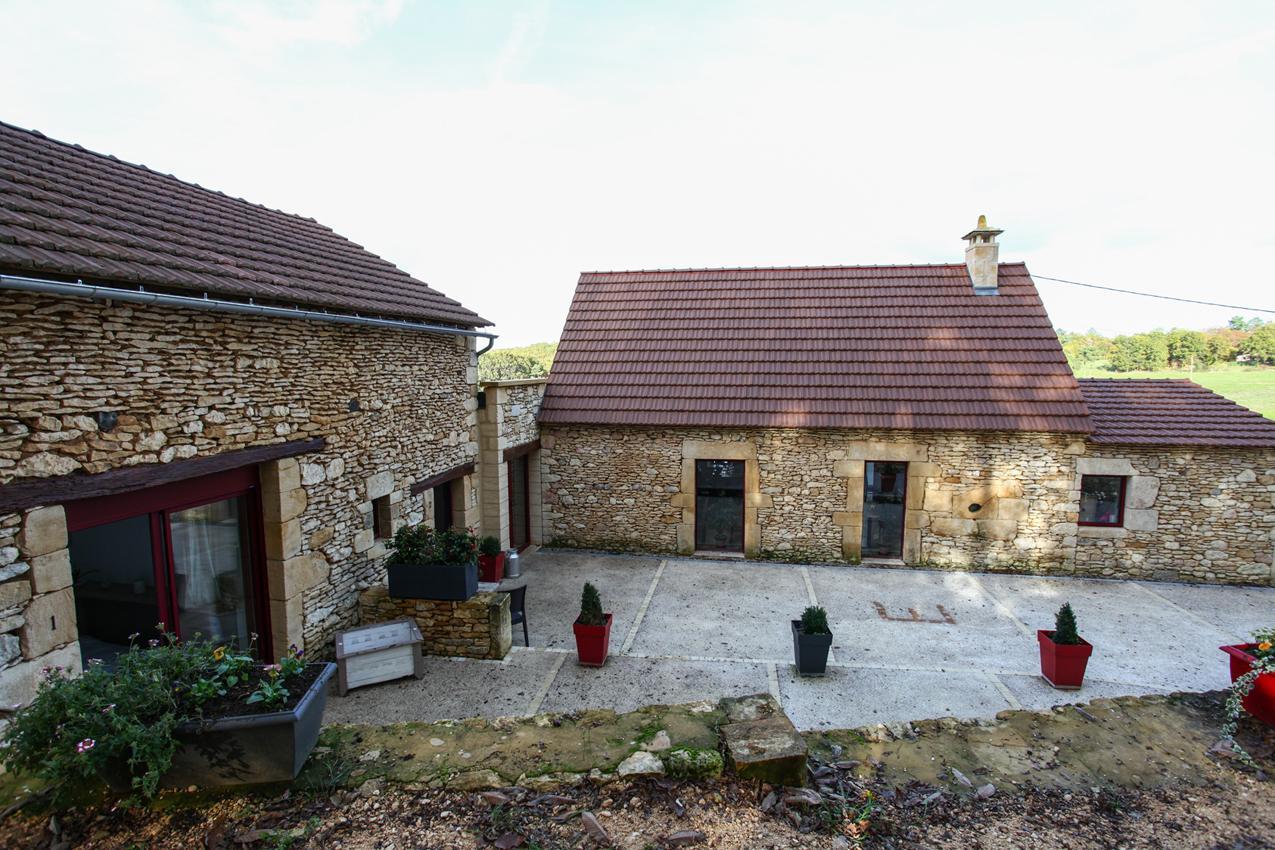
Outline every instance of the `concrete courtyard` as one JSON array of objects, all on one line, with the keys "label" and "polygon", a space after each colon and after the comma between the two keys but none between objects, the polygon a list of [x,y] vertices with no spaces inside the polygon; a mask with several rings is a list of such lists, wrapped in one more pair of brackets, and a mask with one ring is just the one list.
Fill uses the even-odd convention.
[{"label": "concrete courtyard", "polygon": [[[1275,621],[1275,588],[1248,588],[838,566],[806,566],[543,550],[523,558],[523,577],[505,584],[526,583],[531,646],[523,649],[521,626],[514,626],[514,650],[502,661],[425,657],[426,677],[364,688],[329,700],[325,722],[374,723],[524,715],[602,707],[624,712],[645,705],[678,703],[770,691],[800,729],[839,728],[948,716],[964,718],[990,717],[1007,708],[1039,708],[1102,697],[1216,689],[1229,683],[1226,659],[1217,646],[1245,641],[1253,630]],[[1053,613],[1066,600],[1075,608],[1082,636],[1095,645],[1082,691],[1058,692],[1040,680],[1035,629],[1053,627]],[[598,586],[605,609],[614,613],[610,658],[603,669],[582,668],[576,664],[572,626],[585,580]],[[790,622],[810,603],[825,606],[835,638],[826,678],[802,679],[794,674]]]}]

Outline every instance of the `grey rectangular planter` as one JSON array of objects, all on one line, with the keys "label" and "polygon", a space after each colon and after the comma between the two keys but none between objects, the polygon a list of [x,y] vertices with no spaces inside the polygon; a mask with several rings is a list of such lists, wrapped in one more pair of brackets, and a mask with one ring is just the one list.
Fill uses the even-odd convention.
[{"label": "grey rectangular planter", "polygon": [[795,659],[798,674],[805,676],[825,676],[827,660],[833,636],[829,634],[808,634],[801,630],[801,620],[791,620],[792,627]]},{"label": "grey rectangular planter", "polygon": [[465,601],[476,594],[478,581],[478,567],[476,561],[468,564],[434,564],[422,565],[395,563],[387,564],[388,587],[389,595],[395,598],[424,599],[450,601]]},{"label": "grey rectangular planter", "polygon": [[296,777],[317,741],[327,697],[328,683],[336,671],[336,664],[324,663],[324,669],[293,710],[220,718],[204,722],[187,722],[178,727],[177,736],[180,743],[171,767],[162,780],[163,787],[186,787],[192,785],[206,787],[290,781]]}]

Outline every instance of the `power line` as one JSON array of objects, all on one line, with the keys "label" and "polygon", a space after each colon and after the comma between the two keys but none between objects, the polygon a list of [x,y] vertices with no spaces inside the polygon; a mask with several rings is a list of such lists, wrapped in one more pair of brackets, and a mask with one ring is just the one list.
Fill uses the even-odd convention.
[{"label": "power line", "polygon": [[1247,312],[1255,312],[1275,314],[1275,309],[1250,307],[1170,296],[1153,293],[1136,291],[1079,282],[1071,280],[1050,277],[1036,274],[1031,274],[1032,279],[1045,280],[1094,289],[1171,301],[1232,309]]}]

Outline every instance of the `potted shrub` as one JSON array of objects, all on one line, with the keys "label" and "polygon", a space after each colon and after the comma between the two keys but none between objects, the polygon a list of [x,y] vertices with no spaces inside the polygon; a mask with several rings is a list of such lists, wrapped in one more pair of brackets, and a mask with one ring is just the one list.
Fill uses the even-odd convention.
[{"label": "potted shrub", "polygon": [[389,546],[390,552],[386,565],[390,597],[459,601],[467,600],[477,592],[478,573],[476,540],[472,531],[467,529],[435,530],[423,525],[401,527],[395,534]]},{"label": "potted shrub", "polygon": [[110,667],[91,659],[82,675],[73,677],[60,669],[48,669],[32,704],[15,715],[4,734],[3,760],[8,768],[45,779],[59,799],[81,790],[86,781],[102,780],[134,798],[151,798],[161,787],[217,786],[289,781],[295,777],[317,741],[328,685],[336,667],[329,663],[307,663],[295,648],[274,665],[256,663],[251,652],[198,640],[185,642],[163,633],[145,646],[134,644]]},{"label": "potted shrub", "polygon": [[1079,636],[1074,613],[1069,603],[1064,603],[1057,613],[1054,630],[1038,630],[1041,670],[1044,678],[1056,689],[1075,690],[1081,687],[1086,666],[1093,649],[1092,645]]},{"label": "potted shrub", "polygon": [[808,676],[823,676],[826,671],[827,659],[833,636],[828,626],[826,610],[821,607],[811,606],[806,608],[800,620],[791,620],[793,637],[795,661],[799,675]]},{"label": "potted shrub", "polygon": [[1241,712],[1245,711],[1266,725],[1275,726],[1275,627],[1255,632],[1253,643],[1219,647],[1229,656],[1232,682],[1226,704],[1227,716],[1223,732],[1224,737],[1232,742],[1234,750],[1247,762],[1251,761],[1245,752],[1235,743],[1233,738]]},{"label": "potted shrub", "polygon": [[608,656],[610,631],[612,624],[612,614],[603,612],[598,591],[591,583],[586,583],[583,588],[580,613],[573,626],[580,665],[599,667],[603,666]]},{"label": "potted shrub", "polygon": [[486,535],[479,542],[479,580],[483,582],[496,583],[500,582],[504,576],[505,552],[501,549],[499,539],[494,536]]}]

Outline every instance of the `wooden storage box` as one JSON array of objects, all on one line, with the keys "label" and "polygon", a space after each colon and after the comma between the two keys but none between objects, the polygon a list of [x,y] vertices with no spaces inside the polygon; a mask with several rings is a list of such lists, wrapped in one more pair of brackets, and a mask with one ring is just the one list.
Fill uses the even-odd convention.
[{"label": "wooden storage box", "polygon": [[416,622],[409,617],[343,631],[336,635],[336,654],[338,673],[338,695],[345,696],[349,689],[410,676],[423,678],[422,637]]}]

